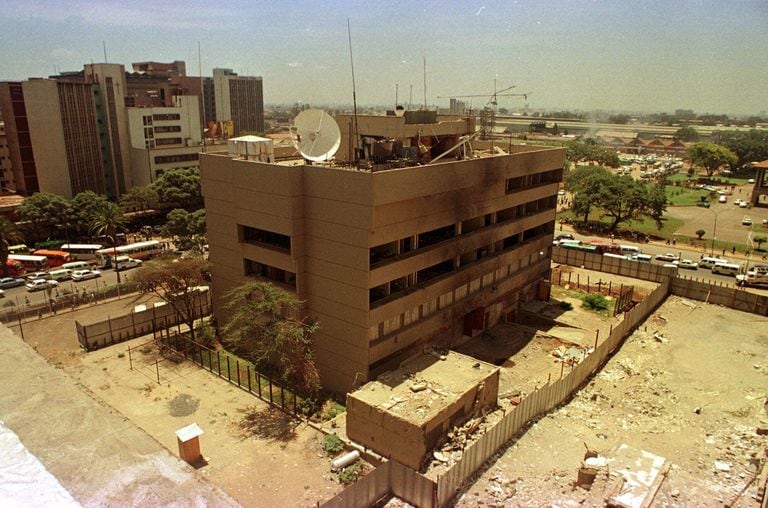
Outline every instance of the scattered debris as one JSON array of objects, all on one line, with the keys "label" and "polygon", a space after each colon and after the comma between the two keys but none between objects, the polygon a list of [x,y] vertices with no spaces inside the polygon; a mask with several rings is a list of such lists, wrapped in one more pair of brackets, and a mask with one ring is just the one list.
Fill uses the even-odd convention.
[{"label": "scattered debris", "polygon": [[716,471],[723,472],[729,472],[731,468],[729,464],[725,462],[719,461],[715,461],[714,463],[714,467]]}]

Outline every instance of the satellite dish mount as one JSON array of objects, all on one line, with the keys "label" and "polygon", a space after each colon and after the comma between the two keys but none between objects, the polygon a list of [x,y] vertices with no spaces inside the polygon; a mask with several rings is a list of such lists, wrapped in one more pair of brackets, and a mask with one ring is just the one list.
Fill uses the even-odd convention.
[{"label": "satellite dish mount", "polygon": [[337,123],[329,114],[324,111],[316,109],[308,109],[300,113],[294,118],[290,133],[294,145],[304,159],[316,162],[328,161],[334,156],[340,146],[341,134]]}]

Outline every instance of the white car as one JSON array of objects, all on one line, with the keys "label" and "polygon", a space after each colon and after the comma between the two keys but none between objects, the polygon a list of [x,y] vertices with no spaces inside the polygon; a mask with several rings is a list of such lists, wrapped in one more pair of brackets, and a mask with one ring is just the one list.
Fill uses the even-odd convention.
[{"label": "white car", "polygon": [[52,288],[58,286],[58,282],[53,280],[47,279],[34,279],[26,283],[25,286],[28,292],[32,292],[42,290],[50,287]]},{"label": "white car", "polygon": [[72,272],[71,276],[72,280],[77,282],[90,279],[97,278],[101,276],[101,272],[94,270],[77,270],[79,271]]},{"label": "white car", "polygon": [[742,208],[747,208],[749,204],[747,201],[742,200],[739,204],[739,207]]},{"label": "white car", "polygon": [[673,264],[677,265],[678,268],[684,269],[688,269],[697,270],[698,266],[698,263],[694,261],[687,259],[681,259],[673,262]]},{"label": "white car", "polygon": [[752,221],[750,217],[748,216],[744,216],[742,220],[742,225],[750,226],[752,225]]},{"label": "white car", "polygon": [[657,254],[654,259],[667,262],[672,262],[678,260],[678,255],[671,253],[664,253],[662,254]]}]

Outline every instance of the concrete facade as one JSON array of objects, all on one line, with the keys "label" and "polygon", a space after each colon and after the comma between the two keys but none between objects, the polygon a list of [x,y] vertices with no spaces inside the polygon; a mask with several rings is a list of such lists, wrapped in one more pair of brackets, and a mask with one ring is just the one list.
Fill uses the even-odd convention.
[{"label": "concrete facade", "polygon": [[5,129],[5,122],[0,120],[0,191],[7,191],[15,188],[13,173],[13,169],[8,141]]},{"label": "concrete facade", "polygon": [[397,370],[382,375],[379,380],[369,382],[361,388],[347,395],[346,433],[349,438],[381,455],[395,460],[416,470],[420,469],[422,462],[430,451],[444,439],[449,430],[497,405],[500,369],[495,366],[451,351],[447,355],[422,355]]},{"label": "concrete facade", "polygon": [[12,189],[26,196],[39,191],[54,193],[69,198],[81,191],[90,190],[99,193],[105,193],[103,164],[93,87],[89,84],[45,79],[34,79],[15,83],[0,83],[0,108],[7,113],[6,127],[9,156],[14,177]]},{"label": "concrete facade", "polygon": [[198,97],[194,96],[174,96],[175,107],[128,108],[128,117],[131,145],[131,166],[133,173],[133,183],[137,186],[145,186],[155,181],[166,169],[199,167],[199,154],[202,150],[202,140]]},{"label": "concrete facade", "polygon": [[320,322],[320,329],[314,336],[316,359],[325,388],[343,393],[392,368],[428,344],[443,345],[473,335],[505,318],[513,318],[520,303],[537,297],[542,279],[548,274],[555,219],[556,194],[562,177],[565,150],[519,145],[514,153],[455,161],[446,158],[434,164],[393,169],[351,170],[333,166],[305,165],[301,160],[271,164],[232,158],[225,154],[201,155],[202,188],[206,203],[215,313],[223,323],[226,291],[250,279],[267,279],[295,292],[305,303],[306,314]]},{"label": "concrete facade", "polygon": [[247,133],[264,133],[264,125],[263,81],[261,77],[247,76],[239,76],[230,69],[214,68],[213,73],[213,89],[215,101],[215,120],[220,121],[232,120],[234,124],[234,135],[236,136]]}]

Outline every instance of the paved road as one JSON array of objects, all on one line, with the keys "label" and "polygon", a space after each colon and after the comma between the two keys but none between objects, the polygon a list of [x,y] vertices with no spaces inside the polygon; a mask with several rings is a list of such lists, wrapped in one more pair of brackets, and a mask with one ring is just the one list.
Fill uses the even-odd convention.
[{"label": "paved road", "polygon": [[[711,250],[704,251],[700,249],[695,249],[690,246],[682,245],[668,245],[658,242],[642,243],[629,241],[625,239],[619,239],[614,242],[620,244],[638,246],[643,252],[654,256],[663,253],[671,253],[682,258],[698,261],[703,254],[709,255]],[[735,284],[735,277],[713,274],[708,269],[688,270],[681,269],[678,273],[682,276],[690,276],[720,284]],[[756,263],[768,264],[762,260],[738,255],[736,256],[724,256],[724,259],[737,264],[745,264],[749,262],[750,266]],[[562,233],[571,232],[576,239],[586,242],[592,240],[607,241],[604,237],[585,235],[574,232],[569,226],[565,225]],[[766,290],[756,290],[756,292],[768,294]],[[653,263],[661,264],[663,261],[654,260]],[[715,254],[722,256],[721,251]],[[561,234],[558,230],[554,235]]]}]

